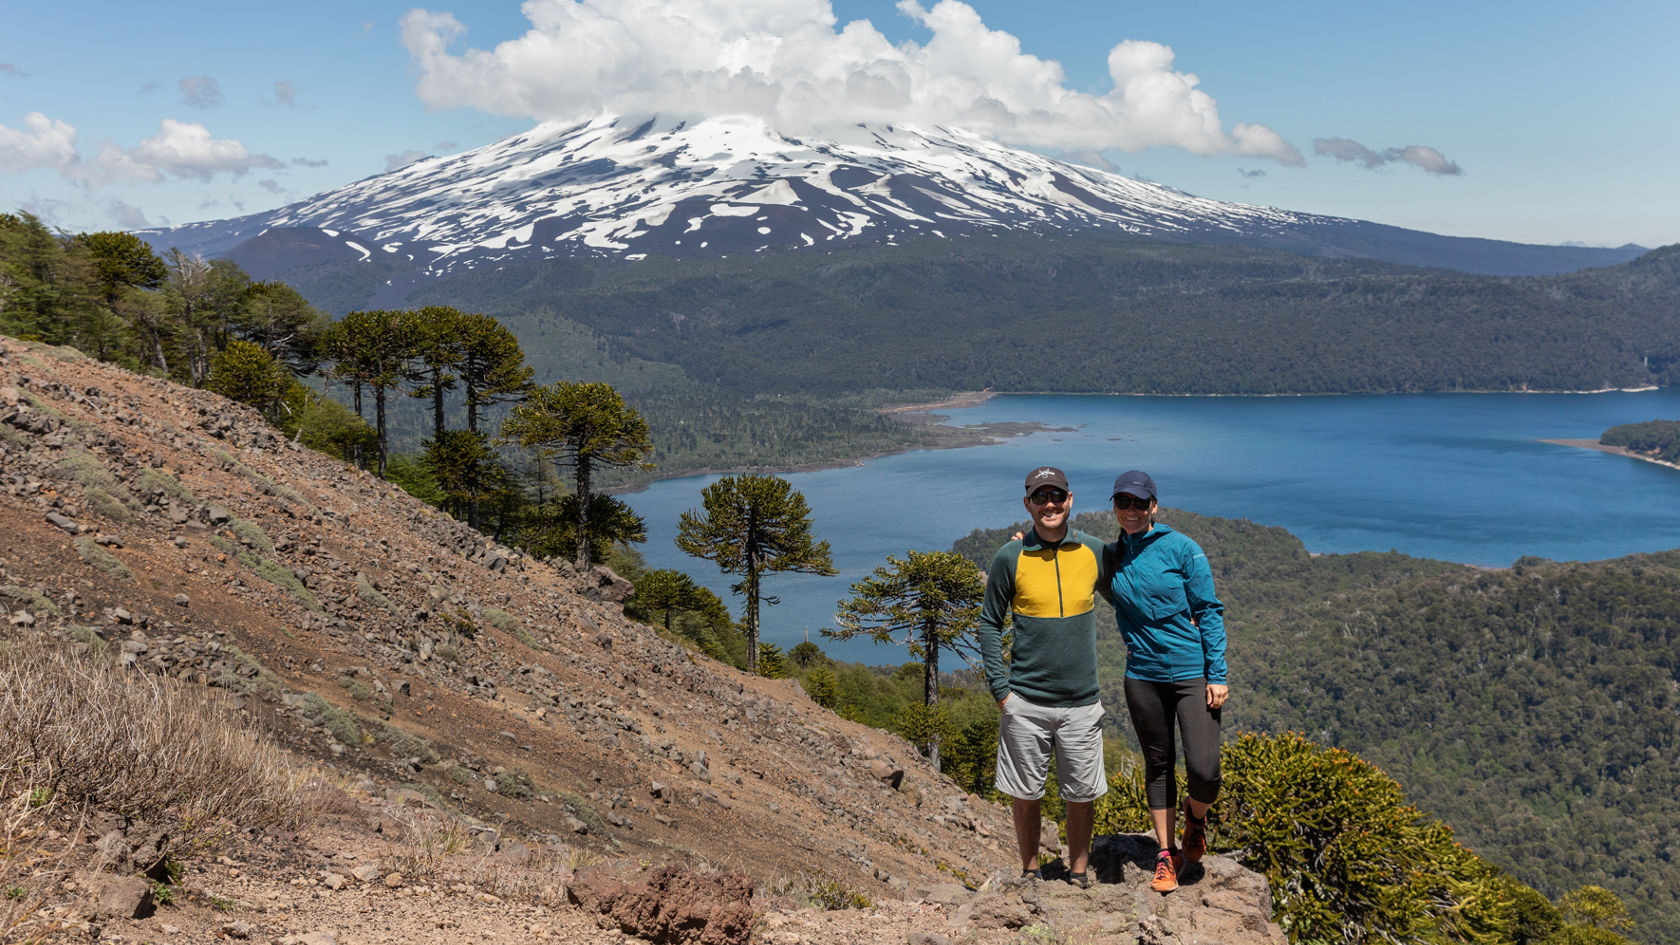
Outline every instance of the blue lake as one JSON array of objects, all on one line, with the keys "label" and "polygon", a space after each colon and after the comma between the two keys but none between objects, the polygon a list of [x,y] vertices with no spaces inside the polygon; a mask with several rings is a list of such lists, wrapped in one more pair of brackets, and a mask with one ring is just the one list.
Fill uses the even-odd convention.
[{"label": "blue lake", "polygon": [[[1010,395],[949,413],[953,425],[1023,420],[1058,427],[987,446],[905,453],[851,467],[786,475],[810,503],[815,533],[830,542],[839,576],[769,575],[764,584],[782,603],[763,609],[763,639],[788,648],[808,637],[838,659],[895,665],[909,658],[905,650],[859,641],[840,643],[818,637],[851,584],[906,549],[943,549],[978,527],[1000,527],[1025,518],[1020,499],[1024,474],[1037,464],[1058,465],[1068,473],[1076,512],[1106,508],[1113,477],[1134,467],[1153,474],[1165,506],[1286,528],[1318,553],[1395,550],[1417,556],[1502,568],[1525,554],[1560,560],[1593,560],[1680,547],[1680,470],[1596,451],[1541,442],[1545,439],[1594,439],[1614,424],[1680,417],[1680,390],[1596,394],[1469,394],[1230,398]],[[675,549],[678,515],[699,505],[701,489],[717,476],[665,480],[624,498],[647,522],[649,540],[641,549],[650,567],[681,569],[717,593],[739,614],[731,577]]]}]

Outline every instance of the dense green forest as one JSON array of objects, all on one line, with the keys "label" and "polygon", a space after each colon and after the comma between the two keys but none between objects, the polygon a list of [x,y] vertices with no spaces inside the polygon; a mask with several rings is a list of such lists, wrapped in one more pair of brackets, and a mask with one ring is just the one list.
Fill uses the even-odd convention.
[{"label": "dense green forest", "polygon": [[[1347,749],[1390,772],[1405,785],[1409,800],[1450,824],[1463,842],[1553,898],[1583,884],[1603,885],[1626,900],[1640,925],[1634,938],[1655,943],[1680,939],[1680,550],[1583,564],[1523,558],[1510,570],[1490,571],[1394,554],[1309,555],[1300,541],[1281,529],[1163,509],[1160,519],[1196,539],[1207,551],[1227,613],[1233,695],[1224,712],[1228,732],[1301,732],[1314,741]],[[1107,608],[1101,608],[1100,672],[1111,717],[1124,720],[1124,651]],[[1010,530],[971,533],[955,547],[976,561],[988,559]],[[1074,525],[1111,541],[1117,529],[1110,513],[1082,514]]]},{"label": "dense green forest", "polygon": [[1619,425],[1608,430],[1601,436],[1600,442],[1605,445],[1621,447],[1664,462],[1680,463],[1680,421],[1653,420],[1648,422]]},{"label": "dense green forest", "polygon": [[[614,364],[673,366],[694,383],[739,392],[832,392],[884,387],[965,390],[1168,393],[1385,392],[1464,390],[1585,389],[1673,384],[1680,376],[1680,247],[1668,247],[1621,266],[1551,277],[1497,278],[1239,248],[1090,236],[1062,238],[1003,235],[986,239],[915,241],[899,246],[705,260],[648,259],[632,264],[562,260],[464,273],[418,288],[416,300],[493,313],[525,340],[540,376],[569,356],[539,342],[544,332],[589,334]],[[1020,352],[1026,326],[1052,325],[1065,344],[1059,370],[1048,373]]]}]

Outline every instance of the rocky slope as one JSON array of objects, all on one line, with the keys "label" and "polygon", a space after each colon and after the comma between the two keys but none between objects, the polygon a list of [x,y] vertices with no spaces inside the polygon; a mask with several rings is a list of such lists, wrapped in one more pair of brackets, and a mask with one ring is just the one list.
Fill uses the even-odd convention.
[{"label": "rocky slope", "polygon": [[[249,410],[214,395],[123,372],[75,354],[0,338],[0,603],[9,640],[48,638],[107,653],[124,665],[227,691],[254,721],[311,766],[330,815],[303,837],[259,836],[186,879],[190,900],[146,918],[69,926],[76,933],[169,941],[245,935],[273,941],[327,932],[345,942],[441,940],[473,927],[491,940],[601,941],[596,919],[657,941],[658,931],[621,921],[626,895],[648,895],[652,866],[681,866],[687,877],[740,874],[757,894],[747,932],[774,943],[943,938],[1006,941],[1021,928],[1101,929],[1126,941],[1193,941],[1280,941],[1263,881],[1221,858],[1210,859],[1204,880],[1165,900],[1148,893],[1140,867],[1150,851],[1123,837],[1102,842],[1097,890],[1000,883],[1012,856],[1007,811],[956,789],[901,739],[845,721],[809,702],[796,684],[748,676],[700,657],[621,615],[624,586],[607,574],[584,575],[512,552],[359,470],[286,442]],[[441,870],[436,844],[415,841],[424,821],[459,839],[472,869]],[[798,905],[816,889],[861,894],[876,907],[823,913]],[[430,857],[430,871],[459,881],[431,884],[414,877],[413,861]],[[86,879],[74,892],[91,901],[102,883]]]}]

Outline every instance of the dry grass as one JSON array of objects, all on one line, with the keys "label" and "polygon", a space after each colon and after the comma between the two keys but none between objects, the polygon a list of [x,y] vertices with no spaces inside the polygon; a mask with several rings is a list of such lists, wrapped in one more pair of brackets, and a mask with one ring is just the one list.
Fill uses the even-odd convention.
[{"label": "dry grass", "polygon": [[55,914],[49,906],[55,888],[68,872],[71,859],[70,834],[52,829],[51,823],[75,820],[65,814],[51,792],[20,777],[0,777],[5,784],[0,800],[0,943],[41,941],[59,929]]},{"label": "dry grass", "polygon": [[278,749],[257,736],[225,701],[204,699],[167,678],[128,674],[59,649],[18,647],[0,653],[0,803],[24,792],[37,799],[49,799],[59,812],[95,808],[169,828],[179,844],[172,854],[181,859],[214,846],[232,831],[272,825],[295,829],[303,826],[311,814],[296,789],[295,774]]},{"label": "dry grass", "polygon": [[489,850],[489,842],[477,840],[462,821],[446,812],[391,805],[386,808],[383,816],[405,828],[380,861],[384,871],[402,873],[408,880],[441,886],[461,886],[504,899],[554,906],[564,901],[564,890],[577,870],[600,860],[597,855],[581,847],[566,846],[532,849],[520,862]]}]

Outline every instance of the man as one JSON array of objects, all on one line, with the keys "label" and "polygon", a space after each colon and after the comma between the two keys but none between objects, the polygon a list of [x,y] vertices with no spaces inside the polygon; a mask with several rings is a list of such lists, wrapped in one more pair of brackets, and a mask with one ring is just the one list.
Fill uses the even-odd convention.
[{"label": "man", "polygon": [[[1094,598],[1103,547],[1098,538],[1070,529],[1071,495],[1065,475],[1055,467],[1041,466],[1027,475],[1023,502],[1034,524],[1031,533],[1004,545],[991,561],[978,632],[987,682],[1001,709],[995,786],[1014,798],[1012,812],[1023,877],[1042,877],[1038,856],[1040,812],[1051,750],[1055,751],[1061,798],[1066,802],[1070,883],[1089,888],[1088,859],[1096,798],[1106,792],[1096,660]],[[1002,655],[1002,628],[1013,613],[1012,660],[1006,668]]]}]

